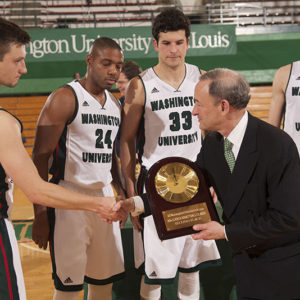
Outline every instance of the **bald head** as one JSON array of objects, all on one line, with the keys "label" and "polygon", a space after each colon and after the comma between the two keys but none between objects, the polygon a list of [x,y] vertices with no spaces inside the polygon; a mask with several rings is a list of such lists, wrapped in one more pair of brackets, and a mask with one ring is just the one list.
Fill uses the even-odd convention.
[{"label": "bald head", "polygon": [[223,99],[226,99],[233,108],[240,110],[246,107],[250,99],[250,88],[248,83],[242,75],[237,72],[227,69],[223,68],[220,68],[209,71],[200,77],[200,82],[209,81],[208,86],[208,90],[210,95],[215,98],[216,102],[217,103]]}]

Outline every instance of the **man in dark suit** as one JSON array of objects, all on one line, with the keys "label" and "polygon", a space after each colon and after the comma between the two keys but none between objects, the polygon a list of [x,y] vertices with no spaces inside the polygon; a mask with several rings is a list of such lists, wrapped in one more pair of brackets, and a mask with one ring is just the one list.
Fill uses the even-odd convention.
[{"label": "man in dark suit", "polygon": [[[237,290],[239,299],[288,300],[300,298],[300,162],[296,146],[290,137],[282,131],[254,117],[245,110],[250,98],[249,91],[249,85],[241,75],[228,69],[215,69],[204,74],[195,89],[195,104],[192,115],[198,116],[201,129],[208,132],[196,162],[203,171],[208,181],[214,188],[223,209],[224,226],[214,221],[204,224],[195,225],[194,229],[201,232],[193,234],[194,239],[226,239],[232,249],[234,265],[237,278]],[[224,155],[224,146],[229,145]]]}]

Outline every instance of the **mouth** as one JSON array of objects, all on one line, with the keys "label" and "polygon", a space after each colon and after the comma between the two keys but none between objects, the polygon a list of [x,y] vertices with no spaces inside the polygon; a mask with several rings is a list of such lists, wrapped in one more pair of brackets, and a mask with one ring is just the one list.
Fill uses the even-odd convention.
[{"label": "mouth", "polygon": [[107,78],[105,81],[107,84],[112,85],[116,83],[116,79],[112,78]]}]

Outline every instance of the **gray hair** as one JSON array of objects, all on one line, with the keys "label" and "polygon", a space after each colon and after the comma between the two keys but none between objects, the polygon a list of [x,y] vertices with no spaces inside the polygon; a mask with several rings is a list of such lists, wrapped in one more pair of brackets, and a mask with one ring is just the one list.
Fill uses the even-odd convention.
[{"label": "gray hair", "polygon": [[207,72],[201,76],[200,81],[209,80],[209,94],[215,98],[217,103],[223,99],[226,99],[233,108],[237,109],[242,109],[246,107],[250,99],[250,88],[248,83],[244,77],[239,73],[229,69],[222,68],[218,68]]}]

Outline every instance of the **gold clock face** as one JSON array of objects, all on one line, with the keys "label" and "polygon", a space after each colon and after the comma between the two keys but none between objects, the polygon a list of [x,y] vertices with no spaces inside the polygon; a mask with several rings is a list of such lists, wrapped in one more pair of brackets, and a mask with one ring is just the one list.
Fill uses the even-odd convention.
[{"label": "gold clock face", "polygon": [[198,177],[193,169],[189,166],[183,163],[175,162],[166,164],[159,169],[155,177],[155,185],[157,193],[168,202],[177,203],[183,203],[189,201],[197,193],[199,186],[199,181]]}]

